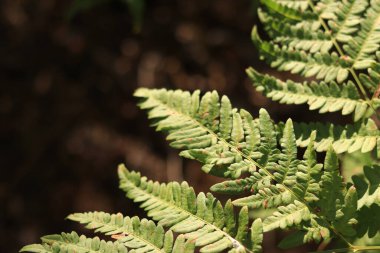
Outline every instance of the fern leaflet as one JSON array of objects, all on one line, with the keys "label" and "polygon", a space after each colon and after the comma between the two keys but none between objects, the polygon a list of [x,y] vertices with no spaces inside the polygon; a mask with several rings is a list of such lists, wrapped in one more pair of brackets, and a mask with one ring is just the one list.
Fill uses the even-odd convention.
[{"label": "fern leaflet", "polygon": [[248,212],[247,208],[242,208],[236,221],[233,208],[230,201],[223,207],[221,203],[213,197],[210,193],[206,194],[202,193],[196,195],[193,189],[185,182],[181,184],[174,182],[167,184],[161,184],[152,181],[148,181],[146,177],[141,177],[139,173],[127,171],[124,166],[119,166],[120,187],[127,193],[127,197],[132,199],[136,202],[141,202],[141,207],[147,211],[147,215],[158,221],[159,225],[170,228],[171,231],[182,234],[190,240],[195,242],[195,246],[201,247],[200,252],[219,252],[229,248],[241,252],[249,252],[254,250],[260,248],[258,241],[259,235],[256,230],[251,232],[254,234],[248,234]]},{"label": "fern leaflet", "polygon": [[126,247],[121,243],[101,240],[97,237],[93,238],[87,238],[83,235],[79,236],[75,231],[71,233],[63,233],[59,235],[51,235],[45,236],[41,238],[43,244],[34,244],[23,247],[20,251],[23,252],[48,253],[64,252],[93,253],[127,253],[128,251]]}]

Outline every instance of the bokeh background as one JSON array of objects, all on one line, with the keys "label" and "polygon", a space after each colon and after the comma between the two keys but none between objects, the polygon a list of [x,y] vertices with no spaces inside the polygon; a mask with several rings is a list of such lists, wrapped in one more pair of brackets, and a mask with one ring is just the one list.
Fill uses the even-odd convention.
[{"label": "bokeh background", "polygon": [[[200,163],[179,159],[178,151],[169,148],[162,133],[156,133],[149,125],[145,113],[138,110],[133,92],[138,87],[160,87],[207,91],[217,89],[219,93],[229,95],[235,107],[243,107],[257,115],[259,107],[266,107],[275,119],[283,120],[292,115],[293,119],[306,121],[319,118],[313,113],[304,114],[306,107],[283,106],[269,101],[254,91],[244,71],[249,65],[263,71],[271,71],[265,63],[258,60],[257,52],[250,40],[250,32],[253,25],[258,24],[253,0],[166,0],[146,1],[142,27],[138,32],[126,5],[116,0],[108,0],[96,6],[79,11],[68,19],[73,1],[43,0],[1,0],[0,5],[0,168],[0,252],[17,252],[22,245],[39,241],[42,235],[74,230],[90,234],[78,225],[63,219],[70,213],[99,210],[134,215],[144,215],[134,204],[127,200],[119,189],[116,171],[117,165],[123,162],[131,169],[138,170],[150,178],[161,181],[176,180],[188,180],[197,191],[205,191],[219,179],[200,173]],[[266,252],[286,252],[275,249],[275,244],[283,234],[273,233],[266,236],[265,243]]]}]

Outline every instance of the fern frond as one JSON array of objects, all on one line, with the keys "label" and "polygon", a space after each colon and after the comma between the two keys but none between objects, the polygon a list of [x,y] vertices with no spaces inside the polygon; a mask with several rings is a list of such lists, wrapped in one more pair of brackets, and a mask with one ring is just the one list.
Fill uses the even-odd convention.
[{"label": "fern frond", "polygon": [[359,29],[359,25],[362,21],[361,15],[366,9],[368,5],[368,0],[347,0],[345,1],[337,1],[337,8],[333,9],[334,14],[334,18],[331,18],[328,23],[329,27],[331,28],[332,38],[338,41],[346,44]]},{"label": "fern frond", "polygon": [[[277,207],[286,204],[293,203],[294,199],[290,192],[283,188],[281,185],[277,186],[271,185],[262,188],[252,195],[247,197],[237,199],[232,202],[236,206],[247,206],[251,208],[261,208],[259,207],[268,208]],[[219,192],[215,186],[213,191]]]},{"label": "fern frond", "polygon": [[[145,98],[139,106],[149,110],[148,116],[154,120],[157,130],[166,130],[174,143],[173,147],[184,149],[185,157],[198,160],[208,166],[215,164],[220,159],[226,167],[218,167],[223,171],[234,171],[234,161],[231,157],[239,157],[239,162],[242,161],[256,170],[247,170],[251,175],[245,178],[223,182],[213,186],[212,190],[231,193],[238,193],[249,190],[253,196],[234,200],[234,205],[256,207],[289,207],[283,210],[284,220],[287,220],[287,211],[302,210],[286,223],[273,223],[272,227],[297,226],[302,226],[305,233],[305,241],[311,238],[322,239],[329,235],[325,230],[333,230],[333,224],[342,218],[338,214],[347,212],[344,208],[344,197],[345,190],[339,171],[336,155],[331,147],[325,160],[325,170],[317,163],[314,149],[313,134],[309,134],[308,147],[302,160],[297,159],[297,141],[292,121],[288,120],[284,126],[276,128],[266,111],[260,110],[259,118],[255,120],[245,111],[236,111],[225,96],[220,104],[217,93],[207,93],[201,99],[198,92],[191,94],[179,91],[153,90],[142,89],[137,91],[137,96]],[[153,208],[157,208],[162,204],[155,204],[158,200],[150,200],[150,197],[144,197],[141,190],[134,190],[136,186],[130,185],[131,198],[140,198],[144,203],[143,208],[153,204]],[[199,139],[185,136],[195,132],[199,134],[197,138],[210,138],[208,142],[200,143]],[[153,189],[154,182],[147,183],[143,179],[144,185],[152,185],[152,187],[142,186],[148,189]],[[218,156],[209,151],[218,149]],[[341,220],[340,226],[344,228],[345,221]],[[169,209],[171,214],[177,213],[173,209]],[[281,218],[277,217],[272,217],[273,221]],[[314,234],[322,231],[319,237]],[[199,128],[203,131],[192,131]],[[277,140],[280,135],[279,147]],[[203,194],[202,199],[207,199]]]},{"label": "fern frond", "polygon": [[[259,50],[262,58],[273,67],[281,71],[288,71],[307,77],[313,77],[326,81],[318,85],[331,87],[337,85],[329,82],[336,80],[338,84],[344,82],[351,74],[362,95],[366,98],[367,102],[361,101],[362,106],[357,110],[362,117],[370,115],[379,107],[379,100],[373,101],[369,99],[364,88],[365,87],[378,98],[378,84],[376,80],[378,71],[370,69],[377,64],[376,56],[380,46],[380,0],[371,1],[363,0],[319,1],[315,7],[313,1],[308,1],[309,8],[314,12],[315,16],[307,15],[308,7],[302,12],[294,6],[284,6],[271,0],[262,0],[263,9],[259,9],[259,16],[271,40],[263,41],[259,36],[255,27],[252,33],[252,39]],[[321,94],[321,99],[314,104],[323,103],[322,112],[335,109],[330,103],[322,102],[329,100],[329,94]],[[283,102],[294,94],[284,94],[278,91],[279,87],[266,87],[266,93],[275,93],[279,97],[284,97]],[[356,73],[355,70],[362,70],[366,69],[369,73]],[[360,119],[360,115],[356,115],[355,120]],[[301,86],[290,84],[299,88]]]},{"label": "fern frond", "polygon": [[[291,203],[293,200],[293,196],[284,186],[294,185],[296,181],[297,166],[299,165],[299,161],[297,158],[297,149],[293,126],[291,121],[288,121],[285,126],[280,142],[282,149],[282,153],[278,155],[278,159],[277,164],[268,164],[269,169],[273,170],[273,175],[271,178],[277,182],[277,185],[272,185],[270,184],[266,185],[255,194],[248,197],[236,200],[232,203],[236,205],[254,207],[276,207],[285,204]],[[266,182],[270,183],[270,179]]]},{"label": "fern frond", "polygon": [[[152,111],[150,118],[154,112],[158,117],[165,117],[164,122],[157,121],[158,129],[163,130],[168,127],[169,134],[167,139],[173,141],[171,146],[186,150],[181,152],[183,156],[192,159],[196,159],[205,164],[202,170],[214,175],[235,178],[239,177],[241,173],[255,170],[256,165],[252,160],[258,160],[259,156],[263,162],[265,157],[259,151],[258,146],[263,144],[261,139],[266,135],[260,134],[260,120],[254,120],[248,112],[241,110],[238,114],[237,109],[233,109],[227,97],[223,97],[219,104],[217,93],[213,93],[216,98],[212,103],[213,110],[219,110],[220,119],[219,127],[215,126],[215,130],[209,129],[198,118],[210,116],[206,113],[195,111],[190,115],[175,106],[169,104],[169,100],[183,102],[187,108],[194,107],[200,103],[199,93],[195,92],[191,97],[186,92],[159,90],[138,90],[143,98],[143,96],[151,98],[140,104],[143,109],[150,103],[149,107]],[[317,134],[315,142],[315,149],[319,152],[326,151],[331,144],[337,153],[347,152],[351,153],[359,150],[364,153],[371,151],[376,147],[380,150],[380,145],[376,145],[380,140],[380,133],[374,121],[368,119],[353,125],[349,124],[345,126],[317,123],[294,123],[295,134],[297,146],[305,147],[309,144],[311,132],[316,129]],[[279,152],[275,139],[278,135],[282,135],[284,125],[280,122],[276,127],[278,134],[274,133],[274,129],[270,122],[262,123],[262,129],[269,129],[267,138],[273,142],[266,149],[273,153],[273,160]],[[240,143],[232,142],[232,131],[233,127],[235,140],[240,138]],[[217,124],[218,117],[207,119]],[[264,175],[258,175],[256,181],[266,177]],[[181,121],[185,128],[181,128]],[[231,123],[233,118],[234,114],[234,124]],[[252,189],[246,186],[245,190]],[[173,123],[169,128],[169,122]],[[241,119],[243,126],[239,123]]]},{"label": "fern frond", "polygon": [[293,189],[296,195],[310,203],[311,202],[318,201],[319,198],[320,188],[319,182],[322,175],[322,169],[323,165],[318,163],[317,162],[316,153],[314,150],[314,146],[316,135],[315,131],[311,133],[310,138],[309,144],[304,154],[303,159],[298,166],[298,169],[296,175],[296,183]]},{"label": "fern frond", "polygon": [[335,218],[337,210],[342,203],[344,197],[342,193],[343,187],[343,180],[340,174],[337,155],[333,151],[331,147],[327,152],[325,160],[324,169],[324,173],[321,177],[320,185],[321,191],[319,202],[319,206],[321,207],[321,212],[324,217],[329,221],[333,221]]},{"label": "fern frond", "polygon": [[265,59],[268,64],[280,71],[289,71],[294,74],[299,74],[305,77],[310,77],[314,76],[318,79],[322,79],[327,82],[337,79],[338,82],[343,82],[348,76],[349,68],[352,64],[352,61],[348,59],[339,57],[335,52],[331,53],[322,53],[308,54],[303,51],[296,51],[290,48],[283,47],[281,48],[275,44],[267,41],[263,41],[258,35],[256,27],[252,30],[252,39],[259,51],[262,59]]},{"label": "fern frond", "polygon": [[[324,152],[332,145],[337,154],[345,152],[352,153],[358,151],[365,153],[371,151],[376,148],[379,153],[380,145],[377,144],[380,140],[380,132],[374,121],[370,119],[368,119],[354,124],[349,124],[344,126],[331,124],[332,123],[323,124],[318,122],[314,123],[294,123],[294,128],[298,146],[305,147],[309,144],[311,132],[315,130],[317,133],[315,143],[315,148],[317,152]],[[278,132],[282,133],[283,123],[278,123]]]},{"label": "fern frond", "polygon": [[338,231],[344,236],[348,238],[353,237],[356,235],[356,231],[353,226],[354,224],[355,226],[357,222],[356,217],[357,219],[357,213],[358,199],[357,192],[354,186],[353,186],[348,189],[348,190],[344,199],[344,202],[342,208],[337,211],[335,220],[333,223],[334,228]]},{"label": "fern frond", "polygon": [[300,224],[303,221],[309,221],[312,215],[309,210],[307,206],[302,203],[298,201],[295,201],[294,204],[290,204],[287,206],[280,206],[276,212],[271,216],[264,220],[263,224],[263,228],[264,232],[270,231],[279,228],[285,229],[286,228],[291,227],[296,224]]},{"label": "fern frond", "polygon": [[343,116],[352,113],[354,114],[354,121],[357,121],[362,118],[367,118],[374,113],[374,109],[380,106],[380,99],[374,99],[373,102],[374,107],[369,106],[366,100],[361,99],[358,91],[353,82],[349,81],[348,83],[339,86],[334,82],[327,83],[323,82],[319,83],[314,82],[308,83],[307,82],[301,83],[294,82],[290,80],[284,82],[272,76],[260,74],[252,68],[247,69],[247,73],[257,90],[261,92],[266,96],[279,103],[290,104],[308,104],[310,110],[315,110],[319,109],[319,113],[341,111]]},{"label": "fern frond", "polygon": [[[175,252],[175,245],[172,232],[171,231],[165,232],[162,226],[156,226],[154,222],[146,219],[141,220],[137,217],[123,217],[122,213],[114,214],[110,214],[102,212],[90,212],[86,213],[76,213],[68,216],[68,219],[84,224],[86,224],[86,228],[93,229],[97,232],[103,233],[107,235],[113,235],[118,241],[123,242],[125,246],[131,249],[135,249],[142,252],[148,251],[151,252]],[[181,242],[181,238],[177,246],[185,247],[187,252],[193,252],[195,246],[190,242]]]},{"label": "fern frond", "polygon": [[93,238],[87,238],[83,235],[79,236],[75,231],[70,233],[65,233],[53,235],[48,235],[41,238],[42,244],[36,244],[28,245],[19,250],[22,252],[49,253],[63,252],[92,253],[127,253],[128,251],[126,247],[121,243],[101,240],[97,237]]},{"label": "fern frond", "polygon": [[120,188],[124,190],[129,198],[137,202],[141,202],[141,207],[148,211],[147,215],[158,221],[158,224],[170,228],[171,231],[182,234],[190,240],[195,241],[195,246],[201,247],[200,252],[218,252],[228,249],[232,249],[242,252],[249,252],[260,247],[256,243],[259,236],[256,231],[252,231],[251,235],[249,234],[248,219],[248,210],[246,207],[241,209],[238,219],[236,220],[231,202],[227,202],[225,207],[209,193],[207,194],[201,193],[196,196],[194,191],[185,181],[180,184],[174,182],[167,184],[150,181],[145,177],[141,177],[139,173],[134,172],[130,172],[123,166],[119,166]]},{"label": "fern frond", "polygon": [[[173,141],[171,145],[176,148],[186,149],[180,153],[187,158],[194,159],[204,163],[203,170],[214,175],[235,178],[248,171],[252,172],[252,182],[257,190],[260,185],[267,188],[259,192],[256,205],[264,206],[272,203],[281,204],[280,199],[289,200],[289,193],[284,193],[283,198],[278,198],[275,194],[284,192],[283,188],[276,188],[265,184],[274,179],[282,183],[291,185],[294,181],[294,175],[297,165],[292,159],[296,157],[296,149],[295,139],[290,136],[283,138],[283,155],[277,147],[277,136],[274,125],[266,111],[261,110],[258,122],[253,121],[251,115],[243,110],[239,112],[235,109],[231,109],[231,105],[227,97],[223,97],[220,103],[218,93],[207,93],[200,99],[196,91],[192,96],[188,93],[179,91],[153,90],[142,89],[137,91],[137,95],[147,99],[141,103],[141,107],[149,109],[149,117],[156,119],[156,127],[160,130],[165,129],[169,132],[168,139]],[[257,165],[266,169],[255,172]],[[245,189],[252,189],[253,185],[244,185]],[[269,169],[273,174],[268,173]],[[196,108],[196,110],[189,109]]]},{"label": "fern frond", "polygon": [[296,197],[309,203],[319,200],[318,196],[320,191],[319,183],[322,173],[323,164],[318,164],[316,160],[316,154],[314,150],[314,146],[315,132],[313,132],[307,149],[304,155],[304,160],[293,159],[297,162],[297,167],[296,171],[292,173],[291,181],[286,184],[291,187],[293,195],[287,188],[280,184],[272,185],[272,178],[259,169],[259,172],[255,172],[250,176],[246,178],[222,182],[214,185],[210,188],[213,192],[239,194],[243,192],[249,192],[253,195],[246,197],[237,199],[233,201],[233,204],[237,206],[247,206],[253,208],[260,208],[258,207],[268,208],[277,207],[281,205],[286,205],[292,203]]},{"label": "fern frond", "polygon": [[[149,110],[148,117],[155,120],[154,124],[158,130],[163,130],[169,133],[167,138],[170,142],[172,147],[184,150],[179,154],[187,158],[199,160],[204,164],[202,168],[206,173],[224,177],[238,178],[242,173],[255,170],[256,166],[252,159],[257,158],[259,163],[264,164],[270,159],[274,159],[272,154],[276,152],[276,134],[270,119],[265,120],[263,115],[262,127],[254,123],[250,114],[243,110],[239,112],[231,107],[231,104],[227,97],[223,96],[220,102],[217,92],[208,92],[200,99],[198,90],[193,93],[178,91],[138,89],[135,95],[144,99],[140,104],[140,108]],[[260,152],[258,148],[258,142],[263,144]]]},{"label": "fern frond", "polygon": [[353,69],[365,69],[371,67],[371,64],[375,63],[375,52],[379,49],[380,39],[380,0],[370,0],[370,5],[367,9],[364,20],[360,24],[360,28],[358,34],[350,40],[349,39],[348,43],[342,47],[348,55],[352,58],[353,62]]},{"label": "fern frond", "polygon": [[288,48],[292,49],[308,51],[311,53],[321,52],[319,53],[326,53],[330,50],[333,45],[332,39],[330,34],[323,32],[319,30],[314,31],[311,29],[304,29],[304,27],[299,27],[282,22],[280,19],[276,19],[266,13],[266,12],[259,10],[259,17],[262,22],[267,33],[272,38],[274,43],[278,44],[280,47],[285,46]]}]

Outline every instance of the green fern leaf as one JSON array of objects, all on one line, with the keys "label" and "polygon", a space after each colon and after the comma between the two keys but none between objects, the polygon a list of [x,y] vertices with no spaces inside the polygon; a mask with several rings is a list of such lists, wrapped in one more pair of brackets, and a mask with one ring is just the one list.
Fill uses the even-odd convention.
[{"label": "green fern leaf", "polygon": [[262,248],[263,238],[263,227],[262,220],[259,218],[253,221],[250,229],[251,235],[250,234],[251,242],[251,248],[253,253],[261,252]]},{"label": "green fern leaf", "polygon": [[20,251],[23,252],[48,253],[65,252],[90,253],[127,253],[128,251],[126,247],[121,243],[101,240],[97,237],[93,238],[87,238],[83,235],[79,236],[75,231],[71,233],[63,233],[60,235],[48,235],[41,238],[43,244],[34,244],[23,247]]},{"label": "green fern leaf", "polygon": [[338,158],[331,147],[327,152],[325,160],[324,169],[324,173],[321,177],[320,186],[321,190],[320,199],[318,205],[321,209],[321,214],[329,221],[333,221],[335,218],[337,209],[342,205],[343,201],[343,196],[342,192],[343,188],[343,181],[339,171]]},{"label": "green fern leaf", "polygon": [[368,5],[368,1],[364,0],[348,0],[346,1],[341,1],[337,2],[337,8],[334,8],[334,18],[329,20],[328,24],[331,29],[333,40],[334,38],[338,41],[343,43],[347,43],[358,30],[359,28],[358,26],[362,21],[361,15],[366,9]]},{"label": "green fern leaf", "polygon": [[380,1],[374,0],[370,1],[370,5],[366,12],[364,20],[360,24],[360,28],[358,34],[349,41],[343,48],[349,56],[353,59],[353,69],[365,69],[371,67],[371,64],[375,63],[375,52],[379,49],[380,39]]},{"label": "green fern leaf", "polygon": [[334,82],[328,84],[323,82],[319,83],[314,82],[301,84],[289,80],[285,82],[270,76],[261,74],[250,67],[247,72],[257,90],[261,92],[266,96],[279,103],[290,104],[303,104],[308,103],[310,110],[314,110],[319,109],[319,113],[342,111],[343,116],[354,112],[354,121],[371,116],[379,105],[380,100],[378,99],[373,100],[373,106],[369,106],[367,101],[360,99],[360,96],[354,84],[350,81],[340,87]]},{"label": "green fern leaf", "polygon": [[247,206],[251,208],[261,208],[259,207],[268,208],[277,207],[286,204],[292,203],[294,198],[290,192],[280,185],[269,185],[260,189],[259,189],[257,193],[247,197],[237,199],[232,202],[236,206]]},{"label": "green fern leaf", "polygon": [[242,209],[236,222],[230,201],[224,206],[209,193],[206,196],[203,192],[196,196],[193,189],[184,182],[181,185],[175,182],[167,184],[160,184],[156,182],[149,181],[138,173],[127,171],[123,165],[119,167],[120,186],[126,193],[128,198],[132,199],[136,202],[141,202],[141,207],[148,211],[147,215],[158,221],[158,224],[170,228],[171,231],[182,234],[190,240],[195,241],[195,246],[201,247],[200,252],[219,252],[229,248],[239,250],[242,252],[249,251],[251,247],[257,247],[250,239],[248,232],[248,212],[246,208]]},{"label": "green fern leaf", "polygon": [[[377,143],[379,142],[380,132],[375,122],[370,119],[353,124],[349,124],[344,126],[336,125],[329,123],[325,124],[319,123],[294,123],[295,133],[297,141],[297,145],[301,147],[305,147],[309,144],[312,131],[316,131],[317,134],[314,146],[317,152],[324,152],[331,146],[333,147],[335,152],[339,154],[345,152],[352,153],[358,151],[365,153],[371,151],[376,148],[379,149],[380,147]],[[283,127],[282,123],[279,123],[277,132],[281,133]]]},{"label": "green fern leaf", "polygon": [[330,54],[328,53],[316,53],[312,55],[307,54],[303,51],[295,51],[289,48],[280,48],[279,46],[263,40],[259,37],[255,26],[252,32],[252,39],[259,50],[262,59],[264,59],[274,68],[280,71],[289,71],[294,74],[299,74],[305,77],[310,77],[314,76],[318,79],[324,79],[327,83],[336,79],[340,82],[344,81],[348,74],[348,69],[352,63],[349,59],[341,58],[335,53]]},{"label": "green fern leaf", "polygon": [[279,207],[277,211],[271,216],[264,220],[263,224],[263,228],[264,232],[270,231],[275,229],[280,228],[284,229],[292,226],[295,224],[299,224],[303,221],[308,221],[311,219],[312,215],[307,207],[307,206],[296,200],[294,204],[290,204],[287,206],[283,206]]},{"label": "green fern leaf", "polygon": [[171,231],[165,232],[162,226],[156,226],[154,222],[146,219],[141,220],[137,217],[125,217],[121,214],[110,214],[102,212],[90,212],[88,213],[76,213],[68,216],[68,219],[84,224],[90,229],[95,229],[95,231],[108,235],[112,235],[120,242],[124,244],[127,248],[134,249],[139,252],[184,252],[182,251],[176,251],[176,247],[182,247],[188,249],[188,252],[194,252],[194,245],[192,246],[190,241],[185,242],[184,240],[178,237],[173,246],[173,235]]},{"label": "green fern leaf", "polygon": [[311,29],[306,29],[303,27],[297,27],[297,26],[282,22],[281,19],[278,19],[259,9],[259,17],[262,22],[267,33],[272,38],[274,43],[279,44],[280,47],[284,47],[283,46],[297,50],[301,50],[308,51],[311,53],[321,52],[319,53],[326,53],[332,48],[333,44],[330,34],[320,31],[321,30],[314,31]]},{"label": "green fern leaf", "polygon": [[[207,165],[218,163],[217,157],[209,151],[219,149],[218,157],[225,164],[230,164],[226,169],[231,171],[234,160],[225,158],[232,157],[239,157],[239,162],[243,160],[249,166],[255,166],[256,171],[246,170],[250,173],[249,177],[222,182],[212,186],[211,190],[227,193],[241,193],[245,191],[251,192],[251,196],[236,199],[232,203],[238,206],[247,207],[275,207],[281,211],[263,221],[263,231],[267,231],[277,228],[301,227],[304,234],[304,243],[313,240],[329,239],[330,231],[335,223],[338,228],[348,228],[354,220],[355,214],[351,212],[353,203],[344,200],[344,186],[339,173],[337,156],[331,147],[325,160],[325,170],[317,163],[314,148],[315,133],[309,133],[307,142],[309,146],[305,153],[304,160],[297,159],[297,139],[301,138],[295,132],[292,121],[288,120],[285,125],[275,126],[266,111],[261,110],[258,119],[253,120],[247,112],[240,113],[229,104],[226,97],[220,104],[216,93],[207,93],[206,100],[197,93],[197,98],[188,102],[194,95],[182,93],[178,91],[154,90],[143,90],[137,92],[139,97],[145,97],[140,107],[149,109],[149,117],[155,119],[155,125],[158,130],[165,130],[169,132],[169,136],[178,135],[172,140],[183,143],[186,139],[186,145],[174,147],[185,149],[186,157],[199,160]],[[136,185],[124,186],[130,198],[143,202],[142,207],[147,208],[149,215],[156,219],[161,219],[166,223],[168,218],[160,217],[161,213],[151,213],[149,205],[154,209],[160,208],[162,204],[143,194],[141,190],[136,190]],[[195,148],[192,140],[181,134],[181,125],[189,131],[203,125],[204,132],[199,133],[202,138],[209,135],[213,140]],[[209,113],[205,109],[192,110],[191,114],[175,104],[179,100],[183,103],[187,104],[186,108],[194,108],[193,103],[198,104],[208,101],[208,109],[213,113]],[[164,216],[170,213],[170,221],[177,223],[188,216],[174,220],[181,212],[165,206],[169,211],[163,212]],[[197,198],[197,206],[205,206],[204,201],[213,197],[201,193]],[[143,188],[154,192],[153,182],[146,183],[146,179],[142,179]],[[193,229],[200,229],[204,225],[193,220],[189,226]],[[230,135],[221,134],[220,125],[230,130]],[[252,139],[255,146],[247,147],[248,136]],[[222,119],[228,119],[230,127],[217,121]],[[224,117],[217,117],[222,107],[224,111]],[[174,229],[179,229],[178,225],[169,224]],[[348,215],[347,220],[342,218],[342,213]],[[204,210],[196,213],[203,216]],[[210,100],[211,95],[216,98]],[[243,237],[247,238],[246,231]],[[217,231],[211,231],[217,235]],[[182,187],[177,184],[176,188]],[[190,232],[180,230],[179,232]],[[214,115],[209,119],[209,115]],[[134,178],[131,173],[130,178]],[[239,234],[238,230],[235,235]]]},{"label": "green fern leaf", "polygon": [[341,209],[337,211],[336,217],[334,222],[333,223],[334,228],[347,238],[351,238],[355,236],[356,235],[356,231],[354,227],[353,227],[357,222],[356,218],[357,216],[357,210],[358,198],[357,193],[355,187],[351,186],[348,190],[345,197],[343,205]]},{"label": "green fern leaf", "polygon": [[179,235],[176,240],[174,244],[172,252],[182,253],[190,253],[194,252],[195,246],[193,242],[191,241],[186,240],[186,239],[183,235]]},{"label": "green fern leaf", "polygon": [[[322,113],[330,111],[342,111],[343,115],[354,113],[354,120],[358,121],[362,118],[371,116],[379,106],[378,85],[380,67],[378,66],[378,52],[380,45],[380,31],[379,27],[380,17],[380,0],[317,1],[315,6],[313,1],[308,1],[308,6],[302,11],[296,6],[275,2],[271,0],[262,0],[263,7],[258,12],[271,41],[262,41],[254,27],[251,38],[259,50],[262,59],[266,60],[271,66],[281,71],[287,71],[307,77],[313,77],[324,80],[324,82],[307,84],[301,84],[290,81],[284,82],[267,81],[264,83],[255,85],[268,96],[283,103],[308,103],[312,110],[318,109]],[[365,99],[361,99],[351,80],[338,89],[334,80],[342,84],[350,75],[352,76]],[[348,90],[354,90],[353,97],[345,95]],[[368,98],[365,88],[374,95],[372,99]],[[312,10],[316,16],[309,15],[307,10]],[[358,74],[356,70],[368,70]]]},{"label": "green fern leaf", "polygon": [[289,118],[285,124],[282,134],[282,138],[280,139],[280,143],[282,150],[281,154],[279,155],[278,166],[277,165],[273,174],[275,179],[279,184],[283,184],[287,186],[291,186],[295,184],[296,180],[296,176],[297,168],[299,161],[297,158],[297,149],[296,140],[294,132],[293,123]]},{"label": "green fern leaf", "polygon": [[[277,149],[277,136],[274,125],[268,113],[264,110],[260,111],[258,122],[254,123],[251,116],[245,111],[238,113],[236,109],[232,109],[229,121],[230,137],[220,133],[220,124],[225,130],[226,124],[215,119],[221,114],[229,115],[217,111],[223,111],[232,106],[223,106],[226,102],[219,103],[217,93],[206,93],[200,100],[198,111],[187,112],[175,106],[176,101],[187,104],[195,101],[187,102],[193,95],[178,91],[154,90],[141,89],[136,92],[137,96],[147,98],[141,104],[141,108],[149,108],[149,118],[161,117],[156,121],[157,130],[165,130],[169,132],[168,139],[173,140],[172,147],[186,149],[180,153],[187,158],[196,159],[205,164],[202,170],[215,175],[229,176],[233,178],[240,176],[242,172],[252,172],[255,186],[245,186],[245,188],[254,188],[258,190],[258,186],[264,182],[273,179],[277,180],[281,183],[290,185],[294,183],[297,161],[293,161],[296,156],[296,147],[292,126],[288,135],[283,138],[283,154]],[[204,129],[197,132],[197,138],[186,136],[183,131],[183,126],[188,131],[195,129]],[[258,200],[267,201],[263,197],[265,192],[272,191],[268,196],[273,195],[273,190],[268,188],[260,193]],[[283,198],[289,199],[289,194],[280,187],[279,192],[285,192]],[[253,172],[257,165],[266,168],[255,173]],[[200,139],[208,139],[208,142],[200,143]],[[229,117],[224,116],[219,120],[225,120]],[[191,109],[191,104],[186,107]],[[293,125],[290,120],[289,126]],[[280,200],[274,196],[275,200]],[[278,201],[273,201],[279,205]],[[228,100],[225,96],[224,101]],[[249,145],[252,142],[254,146]]]},{"label": "green fern leaf", "polygon": [[297,196],[301,199],[305,199],[308,203],[318,201],[319,197],[320,189],[319,183],[322,173],[322,169],[323,165],[318,163],[317,164],[316,153],[314,150],[314,141],[317,132],[313,131],[310,136],[310,141],[307,149],[304,154],[304,160],[298,165],[298,169],[296,174],[296,178],[297,182],[293,188],[293,190]]},{"label": "green fern leaf", "polygon": [[[270,154],[277,152],[273,148],[276,144],[276,140],[273,139],[275,132],[272,123],[272,130],[264,130],[260,137],[259,132],[260,126],[252,125],[252,117],[247,112],[243,111],[238,112],[236,109],[230,109],[231,107],[227,97],[222,98],[222,103],[219,102],[219,95],[215,92],[207,93],[200,99],[198,91],[191,95],[187,92],[177,91],[138,89],[134,95],[146,99],[140,103],[140,108],[149,110],[149,118],[156,120],[155,127],[159,130],[167,131],[169,134],[167,138],[171,141],[171,146],[183,150],[180,155],[190,159],[195,159],[205,164],[202,168],[206,173],[224,177],[238,178],[242,173],[255,170],[256,166],[251,160],[254,158],[260,158],[258,162],[262,164],[269,162],[268,157],[274,159]],[[263,118],[261,129],[268,127]],[[259,152],[257,142],[263,142]]]},{"label": "green fern leaf", "polygon": [[271,179],[269,176],[262,172],[261,174],[258,172],[252,172],[252,174],[250,177],[239,179],[233,180],[229,180],[218,183],[210,187],[210,190],[214,192],[226,194],[230,194],[234,195],[239,194],[246,192],[250,192],[253,193],[258,189],[262,188],[262,186],[266,185],[270,185],[270,181]]},{"label": "green fern leaf", "polygon": [[295,51],[289,48],[282,48],[272,43],[262,40],[258,35],[256,27],[252,31],[252,39],[259,51],[262,59],[265,59],[272,67],[277,69],[280,71],[289,71],[294,74],[299,74],[305,77],[310,77],[314,76],[318,79],[324,79],[324,81],[329,82],[339,78],[340,83],[346,79],[341,77],[343,76],[347,78],[348,74],[348,69],[352,64],[351,60],[339,57],[335,52],[331,54],[327,53],[316,53],[312,55],[307,54],[303,51]]}]

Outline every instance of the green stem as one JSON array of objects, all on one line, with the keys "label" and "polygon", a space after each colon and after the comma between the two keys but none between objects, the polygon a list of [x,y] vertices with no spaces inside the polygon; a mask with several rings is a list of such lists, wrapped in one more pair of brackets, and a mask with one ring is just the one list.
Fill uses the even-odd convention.
[{"label": "green stem", "polygon": [[371,251],[373,250],[380,251],[380,246],[352,246],[352,251],[355,252],[366,251],[364,250]]}]

